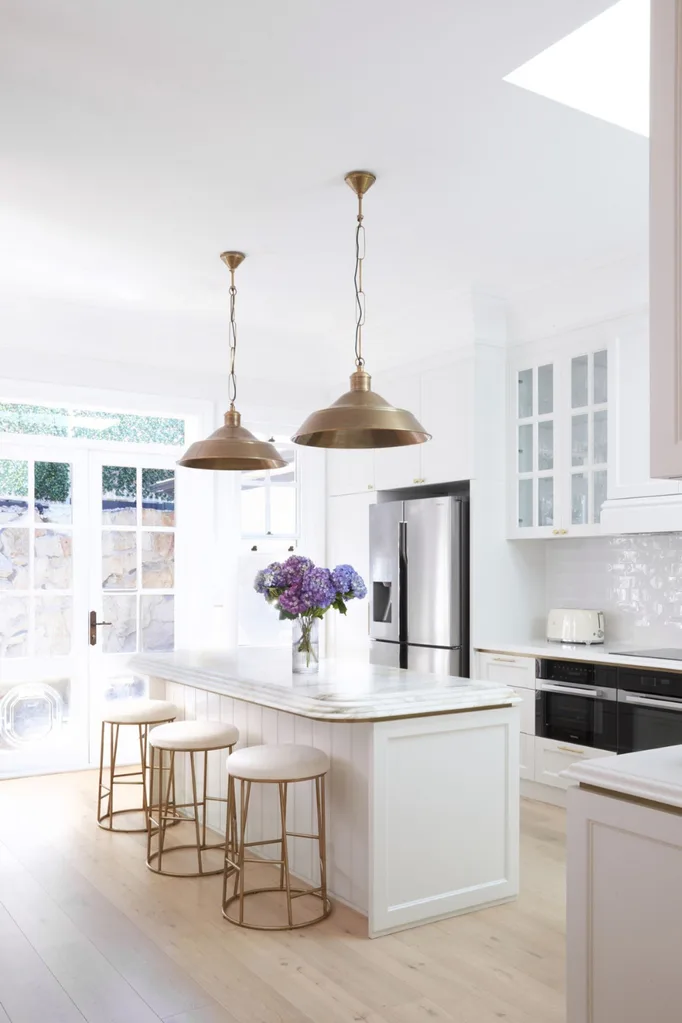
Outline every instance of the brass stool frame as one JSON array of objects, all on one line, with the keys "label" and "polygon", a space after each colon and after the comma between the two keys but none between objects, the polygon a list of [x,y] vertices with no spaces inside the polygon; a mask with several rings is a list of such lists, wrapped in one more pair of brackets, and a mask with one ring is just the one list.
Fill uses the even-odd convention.
[{"label": "brass stool frame", "polygon": [[[277,784],[279,791],[281,833],[279,838],[249,842],[245,841],[251,787],[254,782],[229,775],[228,784],[228,803],[233,809],[232,815],[228,815],[228,828],[223,883],[222,914],[230,923],[250,929],[279,931],[302,928],[319,922],[328,917],[333,909],[327,893],[325,774],[290,781],[258,780],[254,784]],[[288,792],[288,785],[307,781],[315,781],[317,824],[317,835],[287,831],[286,823]],[[310,839],[318,842],[320,877],[320,885],[315,888],[292,888],[291,881],[287,841],[289,837]],[[244,918],[244,906],[246,897],[269,892],[286,892],[287,910],[287,924],[266,925],[247,922]],[[245,863],[258,863],[262,865],[280,865],[279,886],[245,889]],[[312,919],[293,923],[293,900],[309,894],[321,900],[322,907],[321,913]],[[279,844],[281,848],[281,859],[271,860],[246,856],[246,850],[255,846],[262,846]],[[240,783],[240,802],[239,825],[237,830],[236,799],[236,781]],[[235,874],[233,894],[227,898],[228,877]],[[237,919],[229,913],[229,907],[237,902],[239,907]]]},{"label": "brass stool frame", "polygon": [[[185,878],[216,875],[223,873],[224,868],[205,870],[203,864],[203,853],[210,850],[226,850],[226,844],[236,825],[231,822],[234,809],[227,798],[207,795],[208,768],[208,753],[217,750],[233,751],[234,745],[213,747],[207,750],[187,749],[171,750],[150,745],[150,791],[152,795],[148,815],[146,866],[154,872],[166,876]],[[195,843],[176,845],[165,850],[166,855],[182,850],[195,849],[197,854],[198,868],[196,872],[176,872],[163,869],[165,835],[167,827],[182,822],[195,824]],[[191,803],[177,804],[175,797],[175,753],[189,753],[193,797]],[[227,804],[226,838],[218,843],[207,843],[207,802],[218,802]],[[203,754],[203,775],[202,798],[198,799],[195,754]],[[158,770],[158,803],[154,802],[154,770]],[[163,768],[163,752],[170,756],[169,768]],[[163,771],[168,769],[168,778],[164,796]],[[152,844],[154,837],[158,837],[158,849],[152,850]],[[186,816],[178,811],[192,809],[194,814]],[[160,762],[156,765],[156,752]]]},{"label": "brass stool frame", "polygon": [[[140,833],[148,831],[148,812],[149,806],[146,773],[149,729],[159,724],[168,723],[176,719],[172,717],[149,723],[132,722],[120,723],[103,720],[101,726],[100,756],[98,786],[97,823],[102,829],[121,833]],[[115,773],[120,727],[138,727],[140,755],[140,769]],[[114,789],[114,785],[142,785],[142,807],[114,810]],[[120,814],[144,813],[144,826],[133,828],[114,827],[114,817]],[[104,760],[106,728],[107,724],[110,730],[109,739],[109,785],[104,785]],[[102,811],[102,802],[107,799],[106,811]]]}]

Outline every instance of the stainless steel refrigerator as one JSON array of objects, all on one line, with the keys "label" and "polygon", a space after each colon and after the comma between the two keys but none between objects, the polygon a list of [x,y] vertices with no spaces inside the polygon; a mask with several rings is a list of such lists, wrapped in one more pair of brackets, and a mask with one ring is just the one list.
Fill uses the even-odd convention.
[{"label": "stainless steel refrigerator", "polygon": [[370,659],[372,663],[466,677],[469,671],[468,611],[469,607],[468,536],[468,501],[452,496],[384,502],[370,507]]}]

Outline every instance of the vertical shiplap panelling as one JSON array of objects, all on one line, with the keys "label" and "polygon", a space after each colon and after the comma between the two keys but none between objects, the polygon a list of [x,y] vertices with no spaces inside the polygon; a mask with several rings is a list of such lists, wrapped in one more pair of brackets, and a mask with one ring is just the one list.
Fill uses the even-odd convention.
[{"label": "vertical shiplap panelling", "polygon": [[[227,750],[217,750],[209,753],[208,760],[209,767],[207,792],[209,796],[220,798],[224,797],[225,793],[221,786],[221,764],[227,756]],[[208,805],[208,825],[220,834],[223,832],[225,821],[223,804],[211,801]],[[214,722],[220,722],[220,695],[212,693],[207,693],[207,720]]]},{"label": "vertical shiplap panelling", "polygon": [[369,829],[369,792],[373,782],[371,755],[373,724],[356,723],[352,727],[353,731],[352,776],[353,798],[352,823],[352,854],[351,865],[352,891],[351,904],[365,912],[369,905],[369,868],[371,835]]},{"label": "vertical shiplap panelling", "polygon": [[[253,784],[251,790],[248,815],[248,823],[249,841],[255,841],[263,837],[263,817],[262,813],[264,785]],[[262,720],[263,708],[254,704],[246,704],[247,718],[246,745],[252,747],[262,744]],[[255,851],[260,856],[262,850],[258,847]]]},{"label": "vertical shiplap panelling", "polygon": [[[261,785],[261,820],[259,837],[266,839],[277,838],[280,834],[280,825],[279,790],[278,785]],[[261,743],[265,744],[274,745],[278,743],[278,711],[262,708]],[[258,854],[271,859],[279,859],[281,854],[280,845],[268,845],[261,848]]]},{"label": "vertical shiplap panelling", "polygon": [[[295,784],[291,788],[292,794],[294,831],[306,834],[312,833],[314,829],[313,818],[313,782],[304,782]],[[313,858],[312,844],[310,840],[293,838],[290,843],[293,850],[292,863],[294,871],[297,875],[305,879],[312,879],[314,875],[312,870]],[[313,722],[308,719],[294,716],[294,743],[309,746],[313,745]]]},{"label": "vertical shiplap panelling", "polygon": [[338,724],[331,726],[331,750],[332,766],[327,780],[328,822],[327,847],[329,886],[343,901],[350,902],[352,898],[352,853],[351,836],[354,825],[352,800],[353,794],[352,724]]},{"label": "vertical shiplap panelling", "polygon": [[[240,731],[239,747],[258,744],[293,743],[316,746],[330,755],[331,767],[327,780],[327,830],[329,887],[332,894],[363,912],[367,912],[368,896],[369,817],[368,794],[372,724],[348,724],[313,721],[176,684],[169,683],[166,692],[178,709],[178,720],[220,720],[234,724]],[[249,840],[278,837],[280,832],[278,786],[254,785],[249,815],[250,827]],[[310,782],[292,784],[289,797],[288,830],[311,834],[316,831],[314,788]],[[317,845],[309,839],[291,839],[289,845],[291,871],[306,882],[317,884],[319,880]],[[209,794],[225,795],[227,783],[224,752],[211,753],[209,780]],[[219,835],[224,831],[224,806],[214,803],[208,820]],[[257,854],[276,859],[280,854],[279,846],[273,845],[254,850]],[[191,793],[187,785],[182,796],[180,790],[186,772],[178,771],[178,799],[184,802]]]},{"label": "vertical shiplap panelling", "polygon": [[[234,724],[234,702],[231,698],[221,695],[219,698],[219,720],[226,723]],[[227,795],[227,771],[226,767],[227,757],[227,751],[220,759],[220,777],[219,779],[220,791],[222,795]]]}]

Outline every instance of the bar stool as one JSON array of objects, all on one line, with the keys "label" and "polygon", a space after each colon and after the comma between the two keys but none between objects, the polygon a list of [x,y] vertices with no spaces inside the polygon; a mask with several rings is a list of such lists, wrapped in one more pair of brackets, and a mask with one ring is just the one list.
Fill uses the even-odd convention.
[{"label": "bar stool", "polygon": [[[205,721],[182,721],[163,725],[153,729],[149,734],[150,760],[150,807],[148,816],[147,867],[156,873],[176,877],[197,877],[223,873],[223,865],[213,869],[204,867],[204,853],[211,850],[225,851],[226,842],[207,844],[207,805],[210,801],[227,803],[224,797],[207,795],[209,751],[229,749],[230,753],[239,738],[238,728],[228,723]],[[192,797],[192,802],[177,803],[175,797],[175,753],[189,753]],[[195,842],[177,845],[164,848],[167,826],[180,823],[194,823]],[[163,869],[163,858],[189,848],[196,851],[198,871]],[[195,757],[196,753],[203,754],[202,799],[198,798],[197,775]],[[229,816],[230,808],[228,803],[228,818],[226,825],[226,836],[235,830]],[[163,753],[169,754],[169,767],[163,768]],[[192,810],[192,816],[181,814],[181,810]],[[164,773],[167,769],[168,777],[164,787]],[[154,838],[158,848],[153,849]]]},{"label": "bar stool", "polygon": [[[104,829],[121,833],[147,832],[147,819],[148,807],[146,769],[149,726],[174,721],[178,709],[171,703],[163,700],[131,699],[112,703],[102,720],[101,731],[97,815],[97,823]],[[137,726],[140,752],[140,767],[131,771],[115,772],[120,726]],[[142,785],[142,808],[114,809],[114,785]],[[144,813],[144,826],[128,828],[114,827],[114,817],[119,814]],[[109,725],[109,786],[104,785],[105,732]],[[107,798],[107,810],[102,812],[102,801]]]},{"label": "bar stool", "polygon": [[[228,781],[228,803],[234,810],[228,817],[228,837],[226,848],[222,908],[223,916],[232,923],[249,928],[264,930],[287,930],[311,925],[325,919],[331,912],[332,906],[327,894],[325,806],[325,776],[331,764],[326,753],[313,747],[290,744],[279,745],[262,745],[240,749],[229,756],[227,761]],[[260,841],[245,841],[250,794],[252,783],[278,785],[281,837]],[[314,780],[317,821],[317,834],[304,834],[287,831],[287,801],[289,784]],[[291,887],[288,847],[288,837],[307,838],[318,842],[320,883],[317,888]],[[286,892],[286,923],[269,925],[245,921],[244,906],[246,897],[267,892]],[[275,864],[280,866],[279,886],[245,889],[245,863]],[[307,895],[320,899],[322,911],[312,918],[293,922],[293,900]],[[272,861],[245,856],[250,847],[279,844],[281,848],[281,859]],[[237,831],[236,781],[240,783],[239,826]],[[227,884],[230,874],[234,874],[234,893],[227,898]],[[228,908],[238,902],[237,916]]]}]

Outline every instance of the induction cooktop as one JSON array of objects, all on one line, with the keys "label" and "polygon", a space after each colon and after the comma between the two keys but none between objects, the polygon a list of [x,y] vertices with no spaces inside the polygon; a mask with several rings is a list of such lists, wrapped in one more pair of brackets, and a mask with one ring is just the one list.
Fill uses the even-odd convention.
[{"label": "induction cooktop", "polygon": [[636,650],[626,649],[628,650],[611,651],[612,655],[623,656],[629,656],[647,658],[658,658],[670,660],[682,660],[682,647],[677,648],[666,648],[654,649]]}]

